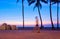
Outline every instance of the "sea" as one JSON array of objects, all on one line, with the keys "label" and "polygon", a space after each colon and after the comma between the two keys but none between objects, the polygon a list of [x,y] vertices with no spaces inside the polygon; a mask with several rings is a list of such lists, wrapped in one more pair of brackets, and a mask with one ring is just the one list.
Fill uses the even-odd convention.
[{"label": "sea", "polygon": [[[34,30],[32,29],[36,26],[34,25],[25,25],[24,28],[24,30]],[[44,26],[43,29],[51,30],[52,28],[51,24],[47,24],[49,25],[42,25]],[[23,26],[21,25],[17,25],[18,30],[23,30]],[[57,29],[57,24],[54,24],[54,28]],[[60,23],[59,25],[59,30],[60,28]],[[41,27],[40,24],[39,27]]]}]

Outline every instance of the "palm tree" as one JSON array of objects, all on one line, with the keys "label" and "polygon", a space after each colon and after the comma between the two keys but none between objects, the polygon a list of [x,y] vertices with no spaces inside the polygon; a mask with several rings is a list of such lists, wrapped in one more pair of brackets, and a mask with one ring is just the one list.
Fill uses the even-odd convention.
[{"label": "palm tree", "polygon": [[[41,21],[41,30],[43,28],[43,24],[42,24],[42,17],[41,17],[40,8],[42,8],[41,2],[47,3],[47,1],[44,0],[27,0],[30,6],[32,4],[35,3],[35,6],[34,6],[35,9],[37,7],[38,10],[39,16],[40,17],[40,21]],[[40,2],[40,1],[42,1]]]},{"label": "palm tree", "polygon": [[59,6],[60,0],[52,0],[54,5],[55,4],[57,3],[57,29],[59,29]]},{"label": "palm tree", "polygon": [[[24,0],[22,0],[22,11],[23,23],[23,30],[24,28]],[[19,0],[16,1],[19,2]]]},{"label": "palm tree", "polygon": [[54,23],[53,25],[52,15],[51,6],[53,1],[51,0],[50,0],[49,4],[50,12],[50,17],[52,28],[53,30],[54,28]]}]

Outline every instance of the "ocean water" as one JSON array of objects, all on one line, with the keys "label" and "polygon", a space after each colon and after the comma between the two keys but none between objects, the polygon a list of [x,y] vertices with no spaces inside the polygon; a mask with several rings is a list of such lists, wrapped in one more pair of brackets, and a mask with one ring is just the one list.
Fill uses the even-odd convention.
[{"label": "ocean water", "polygon": [[[24,25],[24,27],[30,27],[35,27],[35,25]],[[45,27],[52,27],[51,24],[47,24],[49,25],[42,25]],[[23,27],[22,25],[17,25],[17,27]],[[57,27],[57,24],[54,24],[54,27]],[[40,24],[39,27],[41,27]],[[60,23],[59,26],[60,28]]]},{"label": "ocean water", "polygon": [[[26,30],[31,30],[36,26],[34,25],[28,25],[30,26],[25,25],[24,28]],[[51,29],[53,27],[49,24],[47,25],[43,25],[44,27],[44,29]],[[23,29],[23,26],[19,25],[17,25],[17,26],[19,30]],[[57,29],[57,24],[54,24],[55,29]],[[60,24],[59,27],[60,29]],[[39,25],[39,27],[40,27],[40,26]]]}]

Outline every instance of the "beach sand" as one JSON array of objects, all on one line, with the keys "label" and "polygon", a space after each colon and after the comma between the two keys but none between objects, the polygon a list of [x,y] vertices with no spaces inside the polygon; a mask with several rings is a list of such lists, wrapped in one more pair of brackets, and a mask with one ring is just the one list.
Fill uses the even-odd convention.
[{"label": "beach sand", "polygon": [[60,31],[56,31],[50,30],[51,31],[45,30],[46,31],[42,30],[39,32],[41,33],[34,32],[31,30],[7,30],[1,31],[0,29],[0,39],[60,39]]}]

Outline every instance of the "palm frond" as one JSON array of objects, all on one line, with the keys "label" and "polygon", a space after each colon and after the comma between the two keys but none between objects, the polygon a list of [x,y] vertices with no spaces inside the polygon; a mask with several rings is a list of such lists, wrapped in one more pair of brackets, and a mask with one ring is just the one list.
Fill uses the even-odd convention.
[{"label": "palm frond", "polygon": [[42,6],[40,2],[40,0],[37,0],[36,6],[39,7],[40,7],[41,10]]},{"label": "palm frond", "polygon": [[33,9],[33,11],[36,7],[40,7],[41,10],[42,6],[41,3],[36,3]]},{"label": "palm frond", "polygon": [[24,2],[24,0],[21,1]]},{"label": "palm frond", "polygon": [[28,1],[28,3],[33,0],[26,0]]},{"label": "palm frond", "polygon": [[28,0],[28,4],[30,5],[36,1],[34,0]]},{"label": "palm frond", "polygon": [[47,3],[48,3],[48,0],[41,0],[42,2]]},{"label": "palm frond", "polygon": [[57,1],[60,3],[60,0]]},{"label": "palm frond", "polygon": [[60,2],[60,0],[50,0],[53,2]]},{"label": "palm frond", "polygon": [[15,2],[18,3],[20,1],[18,0]]},{"label": "palm frond", "polygon": [[53,2],[52,5],[60,2],[59,0],[50,0]]},{"label": "palm frond", "polygon": [[57,3],[55,2],[53,2],[52,5]]}]

